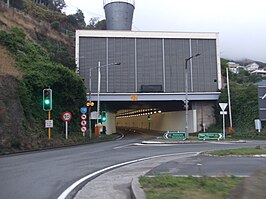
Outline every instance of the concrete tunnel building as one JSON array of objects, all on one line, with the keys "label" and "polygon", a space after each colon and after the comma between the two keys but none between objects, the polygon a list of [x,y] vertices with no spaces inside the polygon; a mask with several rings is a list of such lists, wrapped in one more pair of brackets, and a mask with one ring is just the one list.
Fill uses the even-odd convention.
[{"label": "concrete tunnel building", "polygon": [[[200,130],[203,124],[207,127],[214,122],[213,105],[219,97],[222,84],[220,61],[220,54],[218,33],[174,32],[151,32],[131,31],[133,12],[135,8],[135,2],[132,0],[104,0],[104,6],[108,30],[102,31],[76,30],[76,59],[77,71],[83,80],[88,92],[88,98],[91,90],[91,100],[96,102],[99,95],[101,111],[107,111],[108,119],[105,124],[108,134],[115,132],[116,126],[121,127],[128,127],[147,128],[162,131],[171,130],[180,131],[184,131],[185,127],[185,113],[184,102],[186,94],[185,77],[185,60],[190,57],[198,53],[201,55],[192,59],[187,62],[188,74],[188,90],[187,94],[189,103],[188,120],[188,132],[196,132]],[[97,67],[99,63],[101,67],[100,71],[101,75],[100,79],[101,85],[100,92],[98,92],[98,82]],[[121,65],[116,66],[111,63],[121,62]],[[147,116],[153,119],[147,121]],[[90,79],[90,70],[92,75]]]},{"label": "concrete tunnel building", "polygon": [[[185,59],[195,54],[200,53],[201,55],[192,59],[188,63],[188,98],[190,106],[189,111],[189,132],[194,132],[199,130],[202,120],[207,126],[213,123],[213,114],[212,107],[214,102],[219,98],[220,90],[222,85],[218,39],[218,33],[192,33],[170,32],[145,32],[123,31],[94,31],[80,30],[76,32],[76,51],[77,69],[89,92],[90,85],[89,72],[90,68],[97,67],[99,60],[102,66],[117,62],[121,62],[121,66],[107,66],[101,68],[101,84],[100,99],[101,103],[106,102],[120,103],[128,101],[134,103],[137,101],[160,101],[164,102],[173,101],[178,102],[182,104],[185,99]],[[170,111],[169,116],[163,114],[164,119],[160,120],[160,127],[156,126],[151,129],[160,130],[178,130],[182,131],[184,128],[184,107],[174,112]],[[97,102],[97,86],[98,82],[97,69],[92,71],[91,86],[92,100]],[[135,118],[131,118],[132,123],[128,122],[128,118],[118,117],[115,122],[118,126],[133,126],[141,123],[137,122]],[[172,120],[174,124],[169,124]]]}]

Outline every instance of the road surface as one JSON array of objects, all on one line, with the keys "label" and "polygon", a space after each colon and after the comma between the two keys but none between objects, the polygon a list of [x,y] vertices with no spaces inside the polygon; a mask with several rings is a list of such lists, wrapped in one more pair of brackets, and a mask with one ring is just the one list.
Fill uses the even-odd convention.
[{"label": "road surface", "polygon": [[191,144],[177,144],[161,146],[155,145],[139,145],[143,139],[147,140],[147,135],[133,133],[126,135],[124,139],[108,142],[91,144],[87,145],[37,152],[8,156],[4,156],[0,158],[0,198],[17,199],[55,199],[67,188],[72,184],[81,178],[101,169],[120,163],[150,156],[173,153],[192,152],[196,152],[210,150],[230,148],[249,147],[254,147],[258,145],[265,145],[264,141],[251,141],[244,144],[215,144],[211,143]]}]

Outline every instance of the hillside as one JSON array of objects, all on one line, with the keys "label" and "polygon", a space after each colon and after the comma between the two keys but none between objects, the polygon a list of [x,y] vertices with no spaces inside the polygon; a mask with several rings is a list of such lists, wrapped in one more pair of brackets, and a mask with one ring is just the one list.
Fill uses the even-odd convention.
[{"label": "hillside", "polygon": [[[83,83],[79,76],[74,72],[75,67],[74,58],[74,38],[63,34],[61,32],[51,28],[51,23],[12,8],[8,9],[0,2],[0,153],[12,151],[24,150],[42,148],[42,147],[63,145],[65,141],[63,138],[64,126],[61,117],[62,112],[66,111],[70,111],[74,116],[70,126],[72,134],[71,138],[68,142],[72,143],[84,141],[79,132],[79,109],[85,102],[85,88]],[[53,109],[51,113],[55,125],[52,131],[52,139],[47,141],[47,131],[44,127],[44,120],[47,119],[47,112],[42,111],[42,90],[49,86],[53,89]],[[33,10],[45,9],[37,6]],[[63,15],[55,12],[55,16]],[[66,15],[60,18],[66,18]]]}]

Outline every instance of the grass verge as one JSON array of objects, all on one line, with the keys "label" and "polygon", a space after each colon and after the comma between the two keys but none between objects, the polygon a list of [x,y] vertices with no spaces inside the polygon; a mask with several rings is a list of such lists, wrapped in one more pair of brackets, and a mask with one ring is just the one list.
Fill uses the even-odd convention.
[{"label": "grass verge", "polygon": [[204,152],[204,154],[216,155],[220,156],[233,155],[266,155],[266,148],[265,148],[258,146],[254,148],[242,148],[236,149],[220,150]]},{"label": "grass verge", "polygon": [[232,176],[232,177],[182,177],[168,176],[164,176],[148,177],[142,176],[139,181],[145,192],[147,199],[159,199],[163,198],[172,199],[214,199],[212,198],[219,199],[223,199],[228,198],[234,188],[240,183],[243,178],[237,177]]}]

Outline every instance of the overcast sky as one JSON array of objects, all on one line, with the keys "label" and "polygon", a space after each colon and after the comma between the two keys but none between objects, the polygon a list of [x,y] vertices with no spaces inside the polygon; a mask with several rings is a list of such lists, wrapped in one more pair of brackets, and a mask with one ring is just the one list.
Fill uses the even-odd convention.
[{"label": "overcast sky", "polygon": [[[140,31],[165,31],[188,32],[219,32],[220,41],[221,57],[230,59],[239,60],[247,58],[259,61],[266,62],[266,0],[181,0],[135,0],[135,8],[133,22],[133,30]],[[68,8],[64,11],[68,14],[74,14],[78,8],[82,10],[85,16],[86,24],[93,17],[105,18],[103,6],[103,0],[64,0]]]}]

